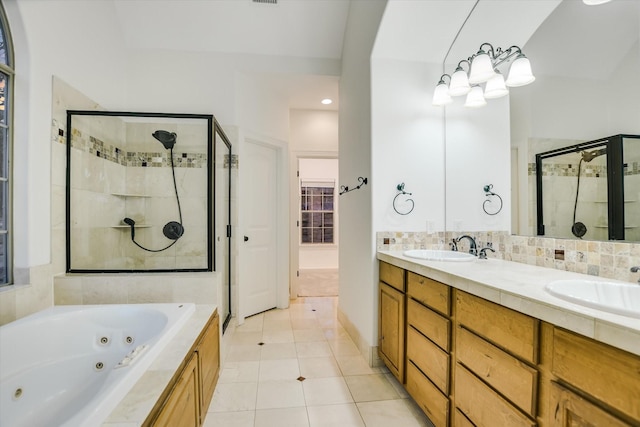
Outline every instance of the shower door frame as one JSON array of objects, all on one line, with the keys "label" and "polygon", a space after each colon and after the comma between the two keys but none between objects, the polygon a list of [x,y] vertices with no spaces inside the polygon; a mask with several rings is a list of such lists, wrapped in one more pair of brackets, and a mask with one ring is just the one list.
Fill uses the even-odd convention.
[{"label": "shower door frame", "polygon": [[[67,154],[66,165],[66,204],[65,208],[66,224],[66,273],[157,273],[180,272],[208,272],[215,271],[215,248],[212,235],[215,228],[213,206],[214,197],[213,180],[213,162],[214,150],[213,135],[215,119],[213,115],[207,114],[172,113],[134,112],[88,110],[67,110],[66,133]],[[207,214],[207,267],[199,268],[147,269],[80,269],[71,267],[71,152],[72,116],[93,116],[157,118],[192,119],[206,120],[207,132]]]},{"label": "shower door frame", "polygon": [[[224,317],[222,320],[222,333],[224,334],[232,317],[232,250],[232,220],[231,222],[232,214],[231,200],[232,194],[232,144],[222,128],[214,116],[213,123],[213,150],[215,159],[217,146],[217,136],[220,135],[223,142],[228,149],[229,162],[228,169],[228,175],[227,198],[228,202],[227,209],[227,218],[228,222],[226,225],[227,251],[227,272],[226,283],[224,283],[225,278],[222,279],[222,286],[227,286],[228,296],[227,302],[228,306],[228,313],[220,313]],[[216,175],[214,172],[213,176],[215,181]],[[215,204],[215,190],[213,199]],[[214,207],[214,214],[215,216],[216,207]],[[216,269],[214,260],[214,270]]]},{"label": "shower door frame", "polygon": [[545,231],[543,213],[543,190],[542,161],[545,159],[571,153],[577,153],[605,145],[607,150],[607,192],[608,214],[608,240],[625,240],[624,193],[623,139],[627,138],[640,139],[640,135],[619,134],[608,137],[569,146],[540,153],[535,155],[536,173],[536,196],[537,218],[537,236],[545,236]]}]

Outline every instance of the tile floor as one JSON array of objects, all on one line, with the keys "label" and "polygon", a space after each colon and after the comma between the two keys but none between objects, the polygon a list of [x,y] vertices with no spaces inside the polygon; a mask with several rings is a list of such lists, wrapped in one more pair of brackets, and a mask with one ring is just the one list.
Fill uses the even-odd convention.
[{"label": "tile floor", "polygon": [[337,321],[337,298],[320,297],[316,298],[298,298],[286,310],[273,310],[247,318],[244,324],[226,332],[222,342],[223,360],[219,381],[203,427],[398,427],[431,426],[428,420],[386,368],[370,368],[346,332]]},{"label": "tile floor", "polygon": [[338,283],[339,273],[337,269],[305,270],[300,270],[299,282],[298,297],[338,296]]}]

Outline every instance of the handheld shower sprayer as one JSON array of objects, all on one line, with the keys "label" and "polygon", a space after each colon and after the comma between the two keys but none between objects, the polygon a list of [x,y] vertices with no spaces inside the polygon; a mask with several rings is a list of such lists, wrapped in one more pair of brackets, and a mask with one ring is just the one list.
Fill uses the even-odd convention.
[{"label": "handheld shower sprayer", "polygon": [[170,150],[170,156],[171,168],[179,216],[179,221],[171,221],[164,225],[163,230],[164,236],[168,239],[173,240],[169,245],[161,249],[151,249],[144,247],[135,241],[135,221],[128,217],[124,218],[123,222],[131,227],[131,239],[133,243],[145,251],[154,252],[161,252],[173,246],[184,233],[184,227],[182,224],[182,217],[180,201],[177,187],[173,157],[173,149],[177,139],[177,133],[163,130],[157,130],[151,134],[156,139],[168,150]]},{"label": "handheld shower sprayer", "polygon": [[588,151],[583,151],[581,152],[582,160],[586,162],[590,162],[597,157],[604,155],[607,153],[607,147],[596,150]]}]

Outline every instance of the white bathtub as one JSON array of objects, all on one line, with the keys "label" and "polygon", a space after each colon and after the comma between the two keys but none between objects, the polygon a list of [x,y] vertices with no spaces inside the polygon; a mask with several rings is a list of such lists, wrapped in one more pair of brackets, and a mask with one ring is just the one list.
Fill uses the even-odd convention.
[{"label": "white bathtub", "polygon": [[150,365],[169,340],[174,336],[195,310],[195,304],[155,304],[56,306],[0,327],[0,427],[98,427]]}]

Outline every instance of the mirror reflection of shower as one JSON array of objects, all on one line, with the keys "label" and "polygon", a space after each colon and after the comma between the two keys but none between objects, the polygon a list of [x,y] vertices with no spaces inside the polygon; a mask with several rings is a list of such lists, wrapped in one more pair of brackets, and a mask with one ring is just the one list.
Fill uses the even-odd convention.
[{"label": "mirror reflection of shower", "polygon": [[174,187],[179,215],[179,221],[169,221],[163,228],[163,233],[165,237],[173,241],[165,247],[160,249],[149,249],[139,244],[135,239],[135,221],[130,218],[124,218],[123,222],[131,227],[131,239],[134,244],[145,251],[152,252],[161,252],[168,249],[173,246],[184,233],[184,228],[182,222],[182,217],[181,206],[177,186],[173,156],[173,149],[177,141],[177,133],[163,130],[157,130],[151,135],[163,145],[165,149],[170,150],[170,161]]},{"label": "mirror reflection of shower", "polygon": [[587,228],[585,224],[581,222],[576,222],[576,215],[579,196],[582,165],[583,162],[590,162],[594,159],[607,153],[606,147],[600,149],[589,151],[583,151],[580,153],[581,157],[578,165],[576,193],[573,214],[573,220],[571,230],[572,234],[576,237],[582,239],[587,232]]}]

